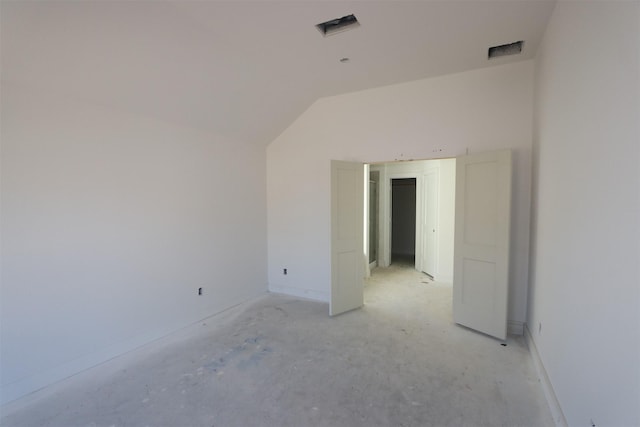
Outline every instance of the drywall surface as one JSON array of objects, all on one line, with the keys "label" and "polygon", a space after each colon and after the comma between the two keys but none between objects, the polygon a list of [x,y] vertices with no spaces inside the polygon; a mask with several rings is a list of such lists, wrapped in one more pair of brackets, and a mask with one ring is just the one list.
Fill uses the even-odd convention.
[{"label": "drywall surface", "polygon": [[[59,380],[266,291],[266,218],[264,149],[223,140],[214,136],[151,119],[119,112],[49,92],[2,82],[2,219],[1,353],[2,401],[7,401]],[[196,294],[202,286],[203,296]]]},{"label": "drywall surface", "polygon": [[[509,148],[514,152],[514,181],[511,280],[509,314],[510,320],[525,321],[528,271],[530,192],[530,161],[532,136],[533,64],[530,60],[517,63],[395,85],[318,100],[282,134],[267,147],[268,253],[268,277],[271,290],[328,301],[330,285],[330,159],[372,163],[397,160],[455,157],[464,153]],[[282,268],[288,268],[289,275],[282,275]]]},{"label": "drywall surface", "polygon": [[640,425],[640,280],[638,266],[640,255],[640,192],[639,161],[640,85],[639,46],[640,2],[568,2],[560,1],[556,7],[537,58],[534,190],[529,328],[568,425],[625,426]]}]

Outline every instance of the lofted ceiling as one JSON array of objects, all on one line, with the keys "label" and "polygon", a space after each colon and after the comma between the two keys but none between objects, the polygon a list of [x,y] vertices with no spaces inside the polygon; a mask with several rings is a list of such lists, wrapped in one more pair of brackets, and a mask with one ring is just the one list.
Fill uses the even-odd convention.
[{"label": "lofted ceiling", "polygon": [[[88,101],[184,125],[212,131],[232,140],[267,145],[318,98],[380,86],[529,59],[533,57],[556,1],[537,0],[357,1],[202,1],[168,0],[164,1],[41,1],[1,1],[1,67],[3,81],[54,91]],[[321,35],[314,24],[354,13],[362,25],[356,29],[327,37]],[[525,40],[523,52],[518,55],[487,60],[487,47],[518,41]]]}]

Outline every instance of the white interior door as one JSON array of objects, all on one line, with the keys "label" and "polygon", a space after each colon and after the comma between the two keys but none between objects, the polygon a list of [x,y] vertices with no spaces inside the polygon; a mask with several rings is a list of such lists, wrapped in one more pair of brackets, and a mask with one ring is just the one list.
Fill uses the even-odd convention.
[{"label": "white interior door", "polygon": [[332,316],[361,307],[363,303],[363,286],[365,257],[363,247],[364,203],[364,164],[339,161],[331,161],[331,231],[332,235],[331,246],[331,284],[330,315]]},{"label": "white interior door", "polygon": [[422,214],[422,264],[422,271],[434,277],[436,273],[437,259],[437,233],[438,187],[438,177],[436,170],[424,174],[423,179],[424,184],[422,201],[423,205]]},{"label": "white interior door", "polygon": [[455,322],[500,339],[506,339],[507,329],[507,320],[511,186],[511,152],[507,150],[462,156],[457,158],[456,175],[456,201],[453,300],[453,316]]}]

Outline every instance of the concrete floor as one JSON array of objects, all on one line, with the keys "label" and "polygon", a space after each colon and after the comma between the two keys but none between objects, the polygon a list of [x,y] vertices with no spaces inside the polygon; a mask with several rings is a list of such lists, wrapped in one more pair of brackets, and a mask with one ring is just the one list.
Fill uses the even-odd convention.
[{"label": "concrete floor", "polygon": [[327,305],[273,294],[240,306],[180,332],[3,407],[2,426],[245,426],[549,426],[554,425],[522,336],[509,338],[506,347],[496,340],[451,323],[451,285],[435,283],[413,269],[395,265],[387,269],[376,269],[366,285],[365,308],[330,319]]}]

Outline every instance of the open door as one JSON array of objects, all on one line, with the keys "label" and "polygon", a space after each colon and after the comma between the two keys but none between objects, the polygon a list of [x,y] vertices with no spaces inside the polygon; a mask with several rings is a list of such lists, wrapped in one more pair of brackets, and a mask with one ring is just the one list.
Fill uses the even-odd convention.
[{"label": "open door", "polygon": [[423,175],[423,191],[421,215],[422,226],[421,231],[422,235],[421,270],[433,278],[436,276],[437,256],[437,230],[438,194],[438,173],[435,169]]},{"label": "open door", "polygon": [[511,151],[504,150],[457,157],[456,166],[456,198],[453,298],[453,319],[457,323],[503,340],[507,334],[507,319],[511,190]]},{"label": "open door", "polygon": [[331,166],[331,280],[330,315],[332,316],[359,308],[363,305],[364,262],[366,262],[363,247],[364,209],[364,164],[339,161],[332,161]]}]

